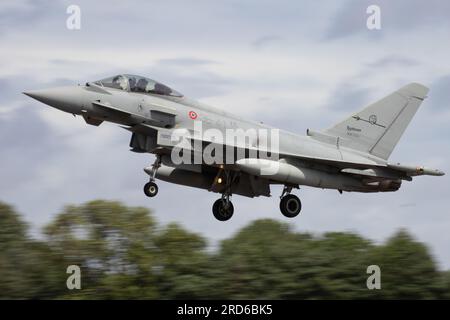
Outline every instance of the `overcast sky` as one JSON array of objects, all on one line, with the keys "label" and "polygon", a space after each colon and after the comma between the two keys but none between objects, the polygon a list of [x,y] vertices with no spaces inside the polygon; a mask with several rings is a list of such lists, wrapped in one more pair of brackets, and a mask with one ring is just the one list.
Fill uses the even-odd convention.
[{"label": "overcast sky", "polygon": [[[294,225],[296,230],[318,233],[329,231],[355,231],[380,243],[399,228],[407,228],[420,240],[428,243],[441,267],[450,269],[450,204],[449,177],[418,177],[411,183],[405,182],[397,193],[359,194],[303,188],[297,193],[303,201],[303,213],[292,221],[282,217],[278,207],[280,188],[272,188],[272,198],[255,198],[233,197],[235,216],[226,223],[215,221],[210,208],[218,195],[201,190],[160,182],[159,196],[148,200],[141,188],[148,178],[142,169],[154,160],[153,156],[129,152],[130,133],[114,125],[89,126],[81,119],[48,107],[21,94],[26,90],[81,83],[120,73],[135,73],[158,80],[191,97],[242,116],[303,134],[307,128],[322,129],[409,82],[420,82],[430,87],[430,93],[390,158],[392,162],[435,167],[450,173],[449,157],[450,117],[450,2],[408,0],[386,1],[157,1],[16,1],[0,2],[0,200],[13,204],[22,213],[36,232],[67,204],[76,204],[94,199],[117,199],[129,204],[151,208],[161,223],[177,222],[214,240],[226,238],[254,219],[263,218],[279,219]],[[66,29],[67,8],[71,3],[81,7],[81,30]],[[372,3],[381,7],[381,30],[368,30],[366,9]]]}]

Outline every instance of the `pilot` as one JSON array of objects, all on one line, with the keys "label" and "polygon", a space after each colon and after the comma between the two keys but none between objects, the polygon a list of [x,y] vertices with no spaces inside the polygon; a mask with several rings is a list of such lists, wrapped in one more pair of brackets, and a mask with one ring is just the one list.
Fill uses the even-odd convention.
[{"label": "pilot", "polygon": [[140,78],[137,83],[136,86],[136,91],[141,92],[146,92],[146,89],[148,82],[149,81],[143,78]]},{"label": "pilot", "polygon": [[127,88],[127,84],[126,79],[122,76],[116,76],[113,80],[114,85],[119,89],[126,90]]},{"label": "pilot", "polygon": [[134,91],[132,92],[136,91],[136,80],[133,76],[132,78],[129,78],[129,83],[130,91]]}]

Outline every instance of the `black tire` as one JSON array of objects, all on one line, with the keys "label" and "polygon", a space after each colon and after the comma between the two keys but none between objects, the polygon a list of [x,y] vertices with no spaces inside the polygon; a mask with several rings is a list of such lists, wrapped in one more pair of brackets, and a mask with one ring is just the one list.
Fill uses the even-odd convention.
[{"label": "black tire", "polygon": [[212,208],[213,214],[216,219],[220,221],[226,221],[230,219],[233,215],[234,211],[234,207],[231,201],[228,202],[228,207],[226,207],[226,201],[222,199],[217,199],[214,203]]},{"label": "black tire", "polygon": [[152,182],[149,182],[145,184],[143,189],[146,196],[149,197],[153,197],[157,195],[158,191],[158,187],[156,183]]},{"label": "black tire", "polygon": [[297,216],[300,213],[302,206],[300,199],[297,196],[290,194],[283,197],[280,202],[280,210],[283,215],[289,218],[293,218]]}]

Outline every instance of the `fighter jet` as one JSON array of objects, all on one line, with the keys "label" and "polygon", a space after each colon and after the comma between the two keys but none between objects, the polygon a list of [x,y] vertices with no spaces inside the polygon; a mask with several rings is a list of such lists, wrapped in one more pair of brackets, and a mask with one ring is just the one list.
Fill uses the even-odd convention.
[{"label": "fighter jet", "polygon": [[[302,206],[300,199],[290,192],[302,186],[336,190],[340,192],[391,192],[399,189],[403,181],[412,181],[413,177],[422,175],[443,176],[444,172],[434,169],[388,162],[390,155],[427,94],[429,89],[418,83],[409,84],[326,129],[315,131],[308,129],[305,136],[277,129],[258,122],[249,121],[235,115],[195,101],[161,83],[142,76],[123,74],[81,85],[23,92],[28,96],[55,108],[84,118],[87,124],[97,126],[106,121],[117,124],[131,132],[130,151],[156,155],[154,163],[143,170],[150,176],[144,187],[145,196],[154,197],[158,192],[157,179],[181,185],[199,188],[221,194],[220,198],[214,202],[212,209],[214,217],[222,222],[230,219],[235,211],[230,197],[234,194],[249,197],[270,196],[270,186],[276,184],[284,186],[280,199],[280,211],[285,217],[294,218],[300,213]],[[227,135],[229,130],[234,130],[275,133],[276,141],[264,142],[259,134],[248,137],[239,141],[212,137],[219,134]],[[207,150],[211,151],[213,160],[202,157]],[[227,161],[217,160],[219,154],[226,155]],[[198,134],[199,128],[210,134]],[[180,157],[187,160],[197,159],[197,161],[179,161]]]}]

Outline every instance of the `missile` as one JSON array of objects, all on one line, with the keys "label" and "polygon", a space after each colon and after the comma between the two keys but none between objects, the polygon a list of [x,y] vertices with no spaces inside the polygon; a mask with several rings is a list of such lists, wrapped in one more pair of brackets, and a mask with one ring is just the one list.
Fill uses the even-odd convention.
[{"label": "missile", "polygon": [[406,172],[407,175],[412,176],[425,175],[438,176],[442,176],[446,174],[442,171],[437,169],[432,169],[421,166],[402,165],[399,163],[395,164],[388,164],[387,166],[390,168]]}]

